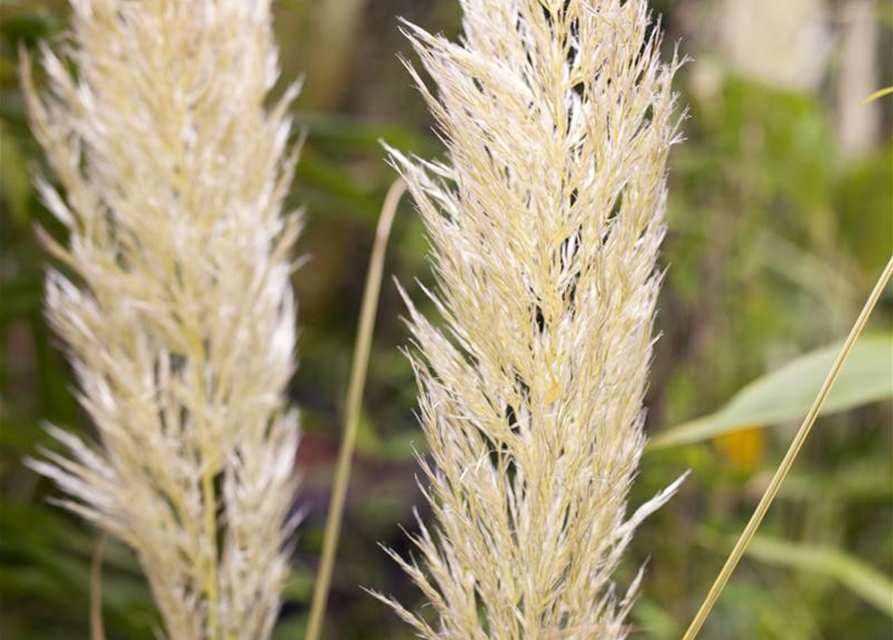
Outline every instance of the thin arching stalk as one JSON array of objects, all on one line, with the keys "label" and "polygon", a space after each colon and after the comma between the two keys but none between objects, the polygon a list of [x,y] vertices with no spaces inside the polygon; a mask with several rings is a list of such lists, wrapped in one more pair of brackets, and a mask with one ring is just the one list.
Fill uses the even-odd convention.
[{"label": "thin arching stalk", "polygon": [[91,640],[106,640],[102,612],[102,570],[104,553],[107,541],[107,534],[101,533],[98,537],[91,563],[90,598],[90,626]]},{"label": "thin arching stalk", "polygon": [[770,507],[808,436],[856,341],[864,329],[871,314],[885,288],[893,275],[893,257],[892,255],[853,326],[829,373],[787,452],[744,530],[739,538],[696,615],[684,635],[682,640],[694,640],[697,636]]},{"label": "thin arching stalk", "polygon": [[406,183],[399,178],[391,186],[386,196],[378,224],[364,292],[348,391],[345,422],[324,536],[321,561],[314,589],[306,640],[318,640],[321,633],[339,538],[357,435],[362,399],[369,359],[383,272],[385,253],[393,221],[399,201],[406,189]]}]

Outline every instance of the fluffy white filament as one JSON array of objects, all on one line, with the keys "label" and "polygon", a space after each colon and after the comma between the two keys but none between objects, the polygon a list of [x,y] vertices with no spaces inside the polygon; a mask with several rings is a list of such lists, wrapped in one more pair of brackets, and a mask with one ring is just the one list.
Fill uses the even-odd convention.
[{"label": "fluffy white filament", "polygon": [[436,118],[450,157],[445,164],[391,155],[408,182],[429,234],[439,292],[431,294],[445,324],[437,329],[408,302],[417,353],[412,359],[421,389],[420,416],[433,461],[423,460],[436,526],[415,538],[422,562],[397,559],[422,590],[436,615],[414,614],[391,600],[397,612],[427,640],[615,640],[626,636],[625,621],[637,585],[617,595],[611,576],[638,523],[672,496],[677,483],[628,516],[627,496],[644,445],[642,400],[652,347],[652,322],[661,275],[654,268],[664,230],[666,156],[678,137],[671,81],[679,63],[659,60],[660,36],[644,0],[463,0],[464,36],[459,45],[407,23],[406,32],[437,88],[433,91],[410,69]]},{"label": "fluffy white filament", "polygon": [[290,514],[294,491],[293,464],[298,438],[297,413],[283,410],[285,388],[294,370],[295,306],[290,284],[292,247],[299,232],[299,215],[281,213],[297,156],[288,143],[290,123],[286,111],[296,87],[269,111],[264,103],[278,76],[277,53],[272,35],[270,0],[72,0],[72,27],[59,56],[44,47],[42,59],[50,85],[44,96],[36,94],[28,63],[22,72],[34,129],[65,194],[40,181],[44,202],[69,232],[66,245],[46,240],[65,268],[50,273],[47,283],[47,315],[67,346],[78,380],[80,399],[97,428],[99,440],[94,446],[56,428],[52,431],[68,450],[67,457],[51,453],[32,467],[52,479],[70,496],[64,505],[132,546],[138,553],[164,621],[167,636],[174,640],[260,640],[270,635],[288,568],[286,541],[296,521]]}]

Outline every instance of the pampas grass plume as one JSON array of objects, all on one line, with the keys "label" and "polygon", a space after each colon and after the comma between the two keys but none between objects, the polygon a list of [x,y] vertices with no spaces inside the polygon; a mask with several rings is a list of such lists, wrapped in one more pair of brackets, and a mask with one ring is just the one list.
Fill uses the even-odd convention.
[{"label": "pampas grass plume", "polygon": [[46,293],[47,316],[67,348],[78,382],[80,401],[98,429],[95,444],[54,427],[50,430],[68,451],[30,462],[37,471],[55,480],[67,496],[62,504],[131,546],[138,554],[163,620],[165,636],[174,640],[261,640],[270,636],[289,562],[285,546],[292,528],[293,466],[298,436],[297,413],[283,409],[285,388],[293,372],[295,339],[291,251],[299,230],[299,215],[281,213],[297,156],[290,146],[287,110],[296,86],[269,110],[264,105],[279,73],[272,33],[270,0],[72,0],[72,25],[58,55],[44,46],[41,58],[49,80],[48,91],[38,95],[27,61],[22,76],[34,131],[63,190],[38,181],[45,204],[69,232],[66,244],[42,235],[65,269],[50,271]]},{"label": "pampas grass plume", "polygon": [[409,69],[433,112],[449,154],[445,163],[411,159],[391,150],[393,161],[408,183],[429,235],[438,291],[428,293],[442,316],[444,328],[437,328],[407,300],[415,345],[412,360],[420,387],[420,418],[431,456],[421,461],[435,524],[415,537],[420,561],[395,557],[424,593],[432,615],[417,614],[384,597],[423,639],[436,640],[613,640],[623,638],[638,579],[623,595],[611,578],[637,526],[673,494],[678,481],[629,515],[626,500],[644,445],[642,404],[652,347],[652,321],[661,277],[655,265],[664,231],[667,154],[679,137],[671,81],[680,61],[660,62],[660,35],[643,0],[462,0],[464,35],[458,44],[405,22],[404,29],[437,88],[431,90],[410,65]]}]

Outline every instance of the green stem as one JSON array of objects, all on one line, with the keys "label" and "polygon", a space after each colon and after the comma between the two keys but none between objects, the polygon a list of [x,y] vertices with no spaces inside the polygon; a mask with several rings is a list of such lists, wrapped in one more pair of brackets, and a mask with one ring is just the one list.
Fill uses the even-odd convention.
[{"label": "green stem", "polygon": [[385,252],[394,216],[401,197],[407,188],[402,179],[398,179],[390,188],[386,196],[378,224],[367,276],[358,329],[358,334],[353,359],[347,400],[345,425],[338,458],[332,496],[325,529],[320,567],[315,584],[307,632],[304,640],[318,640],[321,633],[341,527],[346,496],[357,435],[363,393],[371,348],[372,339],[383,272]]},{"label": "green stem", "polygon": [[855,343],[865,326],[882,293],[893,275],[893,255],[891,257],[853,326],[830,371],[785,456],[762,497],[745,529],[739,538],[696,615],[684,635],[682,640],[694,640],[698,634],[765,516],[809,434],[819,413]]}]

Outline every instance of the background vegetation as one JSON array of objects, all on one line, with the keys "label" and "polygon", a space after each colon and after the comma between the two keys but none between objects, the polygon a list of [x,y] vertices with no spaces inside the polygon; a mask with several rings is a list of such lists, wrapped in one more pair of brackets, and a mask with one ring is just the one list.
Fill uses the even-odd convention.
[{"label": "background vegetation", "polygon": [[[893,83],[893,4],[868,0],[755,0],[744,15],[735,1],[667,0],[657,3],[672,42],[697,59],[682,72],[678,87],[690,109],[686,142],[671,158],[670,229],[663,256],[668,272],[658,319],[660,334],[647,403],[649,431],[658,441],[646,455],[633,499],[640,502],[688,467],[694,472],[679,496],[641,528],[625,567],[628,574],[650,556],[650,567],[634,617],[639,638],[678,639],[791,439],[797,418],[767,420],[745,410],[724,423],[727,430],[684,445],[659,441],[675,425],[720,409],[742,386],[794,357],[842,338],[892,249],[893,157],[890,98],[862,108],[858,103],[876,88]],[[301,367],[293,385],[293,399],[302,409],[305,434],[299,455],[303,486],[299,501],[307,511],[277,638],[301,638],[317,559],[363,282],[377,211],[393,173],[384,163],[379,137],[400,149],[435,155],[440,149],[421,101],[395,55],[409,50],[396,29],[397,14],[432,29],[459,32],[459,11],[454,0],[344,0],[314,3],[280,0],[277,27],[287,79],[306,72],[306,91],[298,102],[297,121],[310,133],[292,197],[308,207],[308,226],[300,249],[312,259],[298,274]],[[42,161],[25,121],[17,80],[17,43],[62,37],[67,16],[64,1],[4,0],[0,4],[0,141],[0,484],[0,637],[14,640],[87,638],[88,568],[96,534],[78,520],[46,504],[53,488],[22,466],[22,457],[50,444],[39,425],[46,420],[89,432],[90,426],[72,398],[70,372],[41,316],[44,255],[32,231],[37,221],[59,232],[35,196],[29,175]],[[849,379],[850,394],[839,406],[861,405],[822,419],[747,559],[739,569],[701,637],[713,639],[889,639],[893,612],[893,475],[890,401],[865,402],[889,394],[893,300],[887,291]],[[370,586],[410,602],[417,594],[375,543],[407,550],[400,524],[412,527],[411,506],[420,505],[410,450],[423,442],[413,416],[416,389],[408,364],[396,349],[407,341],[395,288],[386,285],[380,309],[357,458],[330,605],[328,638],[373,640],[411,637],[395,617],[357,587]],[[149,640],[155,623],[150,599],[133,557],[114,543],[106,553],[104,600],[107,632],[113,640]],[[386,270],[405,283],[431,281],[422,229],[409,204],[403,204],[391,242]],[[772,407],[791,410],[807,377],[797,370],[769,384]]]}]

